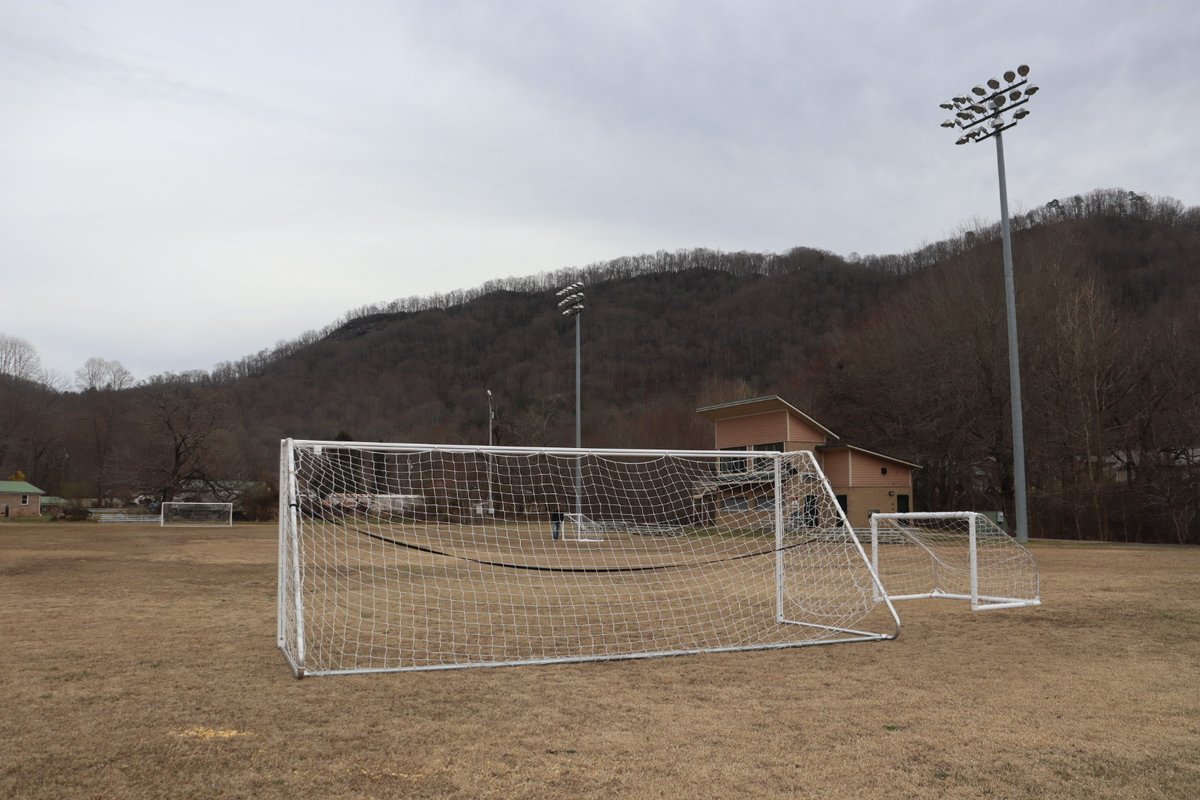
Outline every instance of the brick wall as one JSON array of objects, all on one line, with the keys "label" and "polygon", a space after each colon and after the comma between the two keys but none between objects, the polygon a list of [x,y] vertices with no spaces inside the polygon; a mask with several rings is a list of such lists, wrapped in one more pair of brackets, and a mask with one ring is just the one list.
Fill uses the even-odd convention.
[{"label": "brick wall", "polygon": [[18,493],[5,493],[0,495],[0,515],[3,515],[5,507],[7,507],[9,517],[28,516],[40,516],[40,495],[28,494],[27,504],[22,505],[21,501],[22,495]]}]

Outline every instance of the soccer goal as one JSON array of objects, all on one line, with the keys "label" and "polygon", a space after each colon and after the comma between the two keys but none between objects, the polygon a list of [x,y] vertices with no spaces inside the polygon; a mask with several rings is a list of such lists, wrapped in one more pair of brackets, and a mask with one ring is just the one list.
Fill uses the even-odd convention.
[{"label": "soccer goal", "polygon": [[621,529],[615,521],[609,521],[597,522],[580,513],[565,513],[564,515],[561,539],[565,541],[575,541],[592,543],[603,541],[603,533],[607,531],[614,532]]},{"label": "soccer goal", "polygon": [[976,512],[916,512],[871,515],[870,551],[872,564],[890,598],[894,601],[922,598],[945,598],[969,600],[974,611],[1040,605],[1039,576],[1034,555],[984,515]]},{"label": "soccer goal", "polygon": [[[899,633],[899,620],[812,454],[482,447],[283,440],[281,450],[278,586],[278,642],[297,676],[606,660],[890,639]],[[800,524],[785,514],[795,500],[811,511]]]},{"label": "soccer goal", "polygon": [[162,503],[160,514],[160,526],[165,527],[227,527],[232,525],[233,504],[228,502],[181,502],[171,501]]}]

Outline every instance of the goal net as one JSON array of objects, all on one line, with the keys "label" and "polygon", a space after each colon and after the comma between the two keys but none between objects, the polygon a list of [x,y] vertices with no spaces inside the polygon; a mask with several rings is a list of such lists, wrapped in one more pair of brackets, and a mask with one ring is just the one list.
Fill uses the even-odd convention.
[{"label": "goal net", "polygon": [[160,515],[160,525],[164,527],[172,526],[179,527],[226,527],[232,525],[233,504],[228,502],[181,502],[171,501],[162,503]]},{"label": "goal net", "polygon": [[899,620],[870,568],[867,556],[810,453],[537,449],[283,440],[281,448],[278,641],[297,676],[582,661],[888,639],[898,634]]},{"label": "goal net", "polygon": [[639,521],[625,518],[594,520],[580,513],[565,513],[561,532],[563,541],[594,542],[603,541],[604,532],[631,533],[642,535],[664,535],[668,536],[683,535],[685,528],[679,525],[668,523]]},{"label": "goal net", "polygon": [[976,512],[916,512],[871,515],[870,558],[885,590],[893,601],[921,598],[949,598],[970,600],[973,610],[984,610],[1039,605],[1039,575],[1034,555],[984,515]]}]

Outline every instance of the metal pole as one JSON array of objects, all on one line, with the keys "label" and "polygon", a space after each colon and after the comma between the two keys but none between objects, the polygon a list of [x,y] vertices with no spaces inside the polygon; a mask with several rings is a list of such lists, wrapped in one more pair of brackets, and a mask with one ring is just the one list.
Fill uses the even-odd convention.
[{"label": "metal pole", "polygon": [[[582,447],[581,440],[581,324],[581,313],[576,313],[576,372],[575,376],[576,390],[576,412],[575,445],[578,450]],[[582,454],[577,461],[576,474],[576,514],[582,515]]]},{"label": "metal pole", "polygon": [[[488,444],[489,448],[493,446],[494,412],[493,409],[493,398],[491,390],[487,388],[488,406],[489,410],[488,415]],[[492,488],[491,459],[491,453],[489,452],[486,459],[487,471],[487,479],[488,501],[486,512],[488,515],[492,514],[493,495]]]},{"label": "metal pole", "polygon": [[969,556],[970,598],[973,610],[979,607],[978,562],[976,516],[970,516],[969,521]]},{"label": "metal pole", "polygon": [[[556,297],[563,297],[557,304],[562,316],[574,316],[576,320],[576,359],[575,372],[576,394],[576,415],[575,450],[582,450],[581,429],[581,322],[580,318],[585,306],[582,281],[577,281],[556,292]],[[575,483],[576,494],[575,513],[582,516],[582,474],[583,458],[582,454],[577,454]]]},{"label": "metal pole", "polygon": [[1019,360],[1014,273],[1011,249],[1011,238],[1007,194],[1002,132],[997,132],[995,136],[998,166],[1002,229],[1002,239],[1007,316],[1008,355],[1010,378],[1010,398],[1012,422],[1016,540],[1024,545],[1028,540],[1027,505],[1022,403]]},{"label": "metal pole", "polygon": [[775,557],[776,621],[780,623],[784,622],[785,607],[784,576],[784,505],[782,475],[784,470],[783,455],[771,457],[774,469],[775,519]]}]

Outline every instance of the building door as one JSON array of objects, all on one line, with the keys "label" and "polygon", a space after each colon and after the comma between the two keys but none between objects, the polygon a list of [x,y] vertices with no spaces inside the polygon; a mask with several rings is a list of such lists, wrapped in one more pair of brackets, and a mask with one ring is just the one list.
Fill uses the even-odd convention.
[{"label": "building door", "polygon": [[898,513],[908,513],[910,509],[909,495],[901,494],[896,496],[896,507]]},{"label": "building door", "polygon": [[804,505],[802,519],[802,526],[808,528],[813,528],[817,527],[819,521],[818,498],[813,495],[807,495],[804,499]]}]

